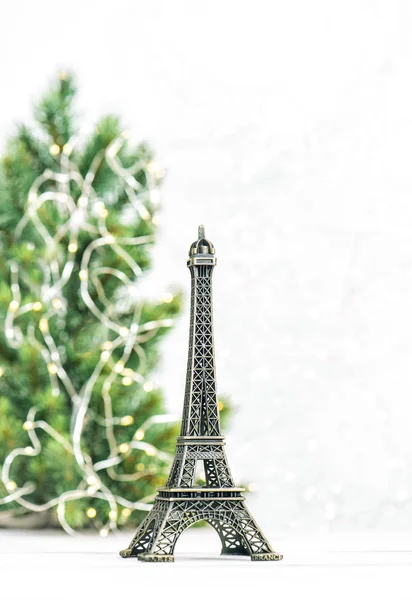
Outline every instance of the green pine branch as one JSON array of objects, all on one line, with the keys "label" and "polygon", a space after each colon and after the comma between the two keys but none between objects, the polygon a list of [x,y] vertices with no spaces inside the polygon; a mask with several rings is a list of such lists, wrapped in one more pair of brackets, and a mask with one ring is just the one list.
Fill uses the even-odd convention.
[{"label": "green pine branch", "polygon": [[[84,472],[70,449],[76,413],[76,400],[58,376],[58,395],[53,390],[54,364],[45,340],[46,334],[51,336],[67,377],[77,394],[81,392],[102,358],[102,354],[118,336],[92,312],[81,292],[82,261],[92,241],[102,236],[102,222],[114,239],[156,235],[156,207],[151,205],[150,188],[162,182],[150,173],[148,165],[154,161],[153,152],[145,142],[134,146],[126,142],[119,117],[111,115],[101,118],[83,144],[76,140],[78,129],[75,106],[76,86],[72,74],[62,74],[52,84],[34,108],[35,124],[20,125],[8,143],[0,164],[0,271],[0,466],[14,448],[33,448],[26,421],[30,408],[36,407],[36,421],[45,422],[61,437],[57,440],[41,426],[35,430],[41,445],[39,454],[18,456],[11,465],[9,489],[0,483],[0,499],[27,483],[34,483],[34,490],[24,498],[36,504],[43,504],[71,490],[88,488]],[[112,372],[117,373],[110,387],[113,415],[112,429],[122,460],[112,468],[99,471],[102,483],[115,495],[134,501],[153,495],[157,486],[164,484],[170,464],[162,458],[126,447],[132,439],[141,439],[141,428],[152,416],[167,413],[163,391],[151,384],[152,375],[160,360],[162,339],[171,331],[169,326],[156,329],[139,341],[139,352],[133,352],[125,365],[121,365],[123,346],[109,350],[111,355],[97,375],[90,395],[89,408],[83,423],[81,449],[96,464],[110,455],[110,441],[105,419],[105,386]],[[182,298],[180,292],[157,302],[131,298],[126,280],[112,275],[119,271],[138,289],[140,276],[136,279],[130,261],[135,261],[143,273],[150,269],[153,241],[141,245],[121,246],[130,258],[129,263],[109,245],[101,245],[93,252],[90,262],[87,288],[92,302],[114,322],[127,329],[132,325],[137,301],[139,309],[138,324],[176,319],[181,312]],[[109,510],[107,501],[92,496],[66,504],[66,520],[71,527],[95,526],[98,530],[107,522]],[[159,423],[144,430],[144,441],[161,453],[173,453],[178,423]],[[70,247],[75,248],[72,273],[59,292],[48,296],[55,274],[50,266],[62,273],[67,266]],[[122,140],[117,159],[134,180],[133,186],[112,168],[107,152],[116,140]],[[78,206],[92,169],[94,174],[84,214],[77,207],[78,229],[70,225],[74,207]],[[118,504],[117,525],[135,524],[145,515],[140,511],[127,512]],[[18,309],[11,311],[17,296],[12,288],[11,267],[18,266]],[[13,511],[17,516],[25,511],[17,502],[0,505],[0,511]],[[52,174],[62,174],[64,165],[76,174],[64,183]],[[220,399],[223,423],[230,412],[230,402]],[[140,211],[131,203],[131,189],[135,191]],[[33,184],[46,173],[35,195]],[[49,523],[56,523],[56,511],[52,508]],[[15,314],[14,329],[6,323]],[[94,517],[88,516],[88,508],[97,511]],[[129,376],[138,373],[137,381]],[[126,475],[131,481],[121,481]]]}]

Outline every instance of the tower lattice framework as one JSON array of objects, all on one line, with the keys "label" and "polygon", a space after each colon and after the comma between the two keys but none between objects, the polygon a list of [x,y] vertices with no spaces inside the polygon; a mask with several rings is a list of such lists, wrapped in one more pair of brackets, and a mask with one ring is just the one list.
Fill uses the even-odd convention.
[{"label": "tower lattice framework", "polygon": [[[177,439],[175,456],[165,488],[159,488],[153,507],[138,528],[128,548],[120,552],[122,557],[137,556],[140,561],[169,562],[174,560],[174,550],[177,540],[183,531],[198,521],[205,520],[218,532],[222,545],[222,554],[247,555],[253,560],[280,560],[283,556],[274,551],[249,512],[242,495],[243,489],[234,485],[224,449],[225,439],[221,433],[216,388],[212,309],[212,273],[216,263],[214,244],[205,238],[204,228],[200,225],[197,241],[190,246],[188,264],[191,274],[191,305],[188,360],[183,415],[180,435]],[[197,461],[204,461],[205,486],[195,485]]]}]

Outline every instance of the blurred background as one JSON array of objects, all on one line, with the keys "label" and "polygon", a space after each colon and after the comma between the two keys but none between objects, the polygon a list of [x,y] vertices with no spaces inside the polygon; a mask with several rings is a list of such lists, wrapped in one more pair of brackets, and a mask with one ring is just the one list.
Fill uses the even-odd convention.
[{"label": "blurred background", "polygon": [[228,457],[236,480],[251,481],[250,504],[263,530],[402,530],[412,527],[412,450],[410,430],[412,419],[412,173],[411,169],[412,107],[412,9],[407,0],[364,1],[216,2],[71,1],[64,9],[53,1],[40,0],[36,3],[17,1],[3,6],[0,42],[1,66],[0,135],[2,152],[16,122],[30,119],[32,106],[59,68],[74,70],[79,88],[77,108],[86,126],[104,112],[120,113],[135,139],[147,139],[155,149],[160,163],[167,169],[152,270],[143,283],[144,292],[153,297],[174,286],[184,291],[184,306],[176,327],[162,345],[162,360],[153,379],[163,388],[169,410],[178,414],[182,409],[188,337],[189,275],[185,265],[187,251],[201,222],[216,248],[219,263],[214,275],[215,338],[219,392],[230,394],[235,410],[228,424]]}]

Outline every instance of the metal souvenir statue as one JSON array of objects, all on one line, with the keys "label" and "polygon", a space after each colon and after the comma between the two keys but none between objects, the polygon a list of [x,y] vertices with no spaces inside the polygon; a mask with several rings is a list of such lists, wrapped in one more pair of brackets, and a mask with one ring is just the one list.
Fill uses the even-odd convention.
[{"label": "metal souvenir statue", "polygon": [[[135,556],[141,561],[156,562],[173,562],[175,545],[182,532],[195,523],[202,520],[207,522],[218,532],[222,545],[222,554],[250,556],[252,560],[266,561],[281,560],[282,555],[274,551],[249,512],[242,494],[243,488],[235,487],[224,450],[225,437],[221,434],[217,399],[212,317],[212,274],[216,261],[214,245],[205,238],[204,226],[199,226],[198,239],[191,245],[187,264],[191,273],[191,305],[188,362],[181,435],[177,439],[174,461],[165,487],[159,488],[153,507],[138,528],[128,548],[119,553],[124,558]],[[197,461],[203,461],[206,484],[199,487],[195,481]]]}]

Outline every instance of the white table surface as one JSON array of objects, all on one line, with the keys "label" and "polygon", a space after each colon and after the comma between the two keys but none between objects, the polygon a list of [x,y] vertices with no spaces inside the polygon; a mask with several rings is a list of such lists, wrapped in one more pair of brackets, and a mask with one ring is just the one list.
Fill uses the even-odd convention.
[{"label": "white table surface", "polygon": [[274,548],[285,555],[282,562],[252,562],[246,558],[218,557],[219,541],[213,530],[191,529],[182,536],[176,549],[176,562],[168,564],[149,564],[119,557],[118,551],[127,546],[132,536],[132,532],[122,532],[103,539],[91,533],[71,537],[59,531],[36,532],[0,530],[0,598],[9,600],[38,598],[43,600],[127,598],[224,598],[298,598],[370,600],[379,598],[412,600],[412,534],[290,534],[271,536]]}]

